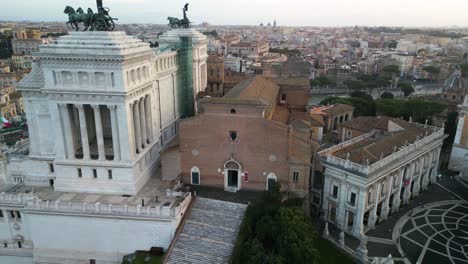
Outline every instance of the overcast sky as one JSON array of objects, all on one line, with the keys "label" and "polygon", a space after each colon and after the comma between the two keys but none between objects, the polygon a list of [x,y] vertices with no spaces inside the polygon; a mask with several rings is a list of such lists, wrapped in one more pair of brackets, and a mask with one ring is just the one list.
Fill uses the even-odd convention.
[{"label": "overcast sky", "polygon": [[[217,0],[104,0],[104,6],[111,7],[111,15],[119,18],[119,23],[154,23],[158,24],[167,23],[166,16],[181,16],[181,9],[186,2],[190,3],[188,16],[195,23],[206,22],[219,25],[229,24],[238,25],[258,25],[261,21],[265,24],[276,19],[278,25],[309,26],[352,26],[357,25],[382,26],[468,26],[468,0],[305,0],[237,0],[231,1]],[[85,10],[90,7],[96,10],[96,0],[0,0],[0,20],[64,21],[68,19],[63,13],[65,5],[69,5],[74,8],[81,7]]]}]

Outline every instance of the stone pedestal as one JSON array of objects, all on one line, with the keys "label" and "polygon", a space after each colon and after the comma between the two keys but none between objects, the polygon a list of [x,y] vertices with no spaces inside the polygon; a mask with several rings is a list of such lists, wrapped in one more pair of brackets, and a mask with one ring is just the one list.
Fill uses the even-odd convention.
[{"label": "stone pedestal", "polygon": [[343,231],[342,230],[339,236],[339,241],[340,245],[344,247],[345,245],[345,235]]},{"label": "stone pedestal", "polygon": [[324,238],[328,238],[329,237],[328,222],[325,222],[325,227],[323,232],[323,236]]},{"label": "stone pedestal", "polygon": [[360,243],[356,250],[356,253],[359,259],[360,259],[364,262],[362,263],[367,263],[368,261],[368,251],[366,247],[367,245],[367,238],[364,234],[361,238]]}]

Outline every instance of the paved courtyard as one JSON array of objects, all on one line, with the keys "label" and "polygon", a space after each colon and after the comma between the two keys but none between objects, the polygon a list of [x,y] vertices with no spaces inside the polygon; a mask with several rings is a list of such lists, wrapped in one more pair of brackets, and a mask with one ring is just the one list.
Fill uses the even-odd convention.
[{"label": "paved courtyard", "polygon": [[399,250],[413,263],[468,263],[468,204],[466,201],[454,200],[449,200],[426,205],[415,209],[403,217],[397,225],[398,229],[395,233],[397,239]]},{"label": "paved courtyard", "polygon": [[397,262],[439,264],[444,263],[468,263],[468,190],[467,185],[461,183],[461,179],[457,179],[448,175],[444,175],[437,184],[431,185],[429,189],[411,200],[409,204],[402,207],[400,211],[391,215],[389,219],[378,224],[375,229],[367,232],[368,242],[369,258],[378,257],[386,257],[390,252]]}]

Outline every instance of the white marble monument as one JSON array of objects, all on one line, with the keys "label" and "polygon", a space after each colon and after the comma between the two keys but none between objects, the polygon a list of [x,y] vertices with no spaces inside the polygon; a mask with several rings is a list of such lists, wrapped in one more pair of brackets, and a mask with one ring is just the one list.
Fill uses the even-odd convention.
[{"label": "white marble monument", "polygon": [[[168,247],[191,199],[190,193],[166,192],[171,186],[157,177],[160,152],[177,133],[177,123],[181,115],[180,94],[187,88],[181,85],[180,54],[176,44],[178,35],[187,35],[181,30],[173,30],[169,34],[175,46],[153,49],[147,44],[122,32],[72,32],[53,43],[41,46],[36,54],[37,61],[30,74],[22,80],[18,87],[23,96],[30,136],[30,150],[27,156],[8,157],[5,178],[0,185],[0,263],[121,263],[123,256],[138,250],[148,250],[152,247]],[[198,32],[199,39],[192,39],[194,94],[206,87],[206,38]]]}]

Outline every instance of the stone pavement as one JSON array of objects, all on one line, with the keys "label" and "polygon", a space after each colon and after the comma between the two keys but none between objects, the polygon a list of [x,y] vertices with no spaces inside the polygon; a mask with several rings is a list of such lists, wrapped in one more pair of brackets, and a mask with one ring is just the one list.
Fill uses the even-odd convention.
[{"label": "stone pavement", "polygon": [[167,264],[193,264],[228,263],[234,247],[246,207],[246,205],[220,201],[206,198],[198,197],[194,205],[179,237],[175,245],[168,258]]},{"label": "stone pavement", "polygon": [[404,205],[399,211],[391,215],[388,220],[378,223],[374,229],[367,232],[368,242],[367,246],[369,258],[376,257],[386,257],[390,252],[395,260],[407,263],[468,263],[468,201],[468,189],[455,178],[445,174],[437,184],[432,184],[428,190],[413,198],[408,205]]},{"label": "stone pavement", "polygon": [[461,200],[448,200],[425,205],[417,208],[408,213],[400,219],[395,228],[393,235],[398,244],[400,252],[407,253],[406,257],[413,263],[468,263],[468,202]]}]

